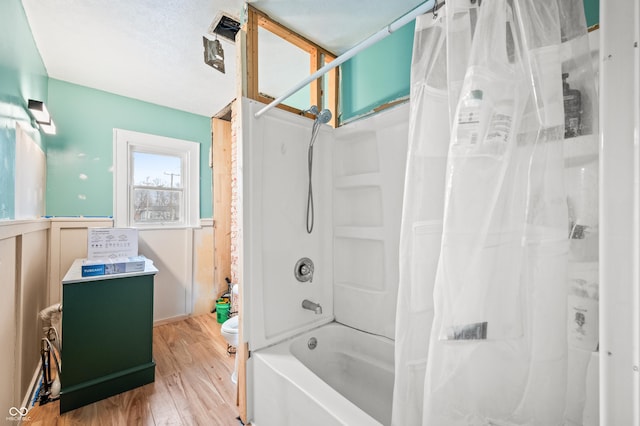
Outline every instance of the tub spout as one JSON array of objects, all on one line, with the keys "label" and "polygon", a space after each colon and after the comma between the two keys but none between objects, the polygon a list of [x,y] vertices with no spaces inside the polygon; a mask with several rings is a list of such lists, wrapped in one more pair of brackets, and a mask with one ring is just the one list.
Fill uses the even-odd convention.
[{"label": "tub spout", "polygon": [[322,314],[322,308],[320,304],[312,302],[312,301],[305,299],[302,303],[302,308],[310,310],[315,312],[315,314]]}]

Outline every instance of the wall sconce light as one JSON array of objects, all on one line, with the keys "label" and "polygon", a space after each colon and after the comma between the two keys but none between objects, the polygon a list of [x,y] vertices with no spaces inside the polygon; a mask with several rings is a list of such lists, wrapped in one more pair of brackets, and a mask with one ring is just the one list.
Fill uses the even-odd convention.
[{"label": "wall sconce light", "polygon": [[28,101],[28,108],[43,132],[47,134],[52,135],[56,134],[56,128],[54,123],[48,111],[44,102],[36,100],[30,99]]},{"label": "wall sconce light", "polygon": [[204,62],[219,71],[225,74],[224,56],[224,52],[222,46],[220,42],[217,38],[214,40],[210,40],[203,36],[204,54]]}]

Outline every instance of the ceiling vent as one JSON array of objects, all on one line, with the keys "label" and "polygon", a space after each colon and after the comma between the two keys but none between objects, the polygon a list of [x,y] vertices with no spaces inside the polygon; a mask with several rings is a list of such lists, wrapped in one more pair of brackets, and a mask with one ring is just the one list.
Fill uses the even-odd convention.
[{"label": "ceiling vent", "polygon": [[225,13],[220,13],[216,17],[212,23],[209,28],[209,33],[213,35],[218,35],[232,42],[235,42],[235,37],[237,33],[240,29],[240,24],[238,20]]}]

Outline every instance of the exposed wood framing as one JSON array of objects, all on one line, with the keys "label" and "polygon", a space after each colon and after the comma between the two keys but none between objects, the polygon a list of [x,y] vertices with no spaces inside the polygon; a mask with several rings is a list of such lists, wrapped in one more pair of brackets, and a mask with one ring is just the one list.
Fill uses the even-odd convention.
[{"label": "exposed wood framing", "polygon": [[409,101],[409,97],[407,95],[406,97],[386,103],[374,108],[372,112],[379,112],[392,107],[405,103]]},{"label": "exposed wood framing", "polygon": [[[238,370],[237,403],[240,416],[243,423],[248,425],[247,410],[247,371],[246,366],[249,356],[248,343],[242,343],[242,340],[239,340],[239,346],[237,348],[236,356],[239,357],[238,362]],[[239,338],[242,339],[242,330],[239,333]]]},{"label": "exposed wood framing", "polygon": [[213,118],[219,119],[230,122],[231,121],[232,111],[232,106],[233,102],[231,102],[218,112]]},{"label": "exposed wood framing", "polygon": [[[322,83],[323,79],[317,79],[310,83],[310,104],[319,106],[321,108],[323,104],[322,101],[322,91],[323,87]],[[320,68],[322,67],[322,54],[315,50],[310,53],[310,66],[309,73],[312,74]]]},{"label": "exposed wood framing", "polygon": [[[332,118],[329,124],[334,127],[338,127],[338,108],[339,96],[338,98],[339,90],[339,66],[330,71],[325,75],[325,78],[328,78],[328,93],[326,93],[327,103],[330,107],[329,108],[332,112]],[[331,62],[334,58],[325,57],[324,60],[325,64]]]},{"label": "exposed wood framing", "polygon": [[[317,71],[327,62],[334,60],[337,56],[270,18],[269,16],[249,5],[247,16],[247,21],[244,27],[246,34],[246,74],[243,78],[247,85],[244,96],[265,103],[269,103],[274,99],[267,95],[260,93],[258,77],[258,28],[261,27],[286,41],[307,52],[310,56],[309,70],[311,74]],[[318,79],[310,84],[310,101],[312,105],[325,106],[331,110],[334,118],[331,123],[334,127],[337,125],[339,80],[337,70],[328,73],[328,93],[324,93],[322,79]],[[299,109],[287,105],[279,104],[279,108],[295,113],[302,113]]]},{"label": "exposed wood framing", "polygon": [[231,277],[231,154],[231,122],[215,118],[212,121],[213,167],[213,193],[214,201],[213,205],[214,219],[214,287],[217,298],[228,288],[224,278]]},{"label": "exposed wood framing", "polygon": [[248,10],[248,19],[246,27],[246,71],[247,91],[246,96],[252,99],[257,99],[259,93],[258,86],[258,25],[257,27],[258,17],[256,9],[249,7]]}]

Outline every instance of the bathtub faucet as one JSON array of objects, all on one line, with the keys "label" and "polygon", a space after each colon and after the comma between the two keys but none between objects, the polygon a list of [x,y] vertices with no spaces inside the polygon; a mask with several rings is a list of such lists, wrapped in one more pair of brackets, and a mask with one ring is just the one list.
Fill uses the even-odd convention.
[{"label": "bathtub faucet", "polygon": [[310,310],[315,312],[315,314],[322,314],[322,308],[320,304],[312,302],[312,301],[306,299],[302,301],[302,308]]}]

